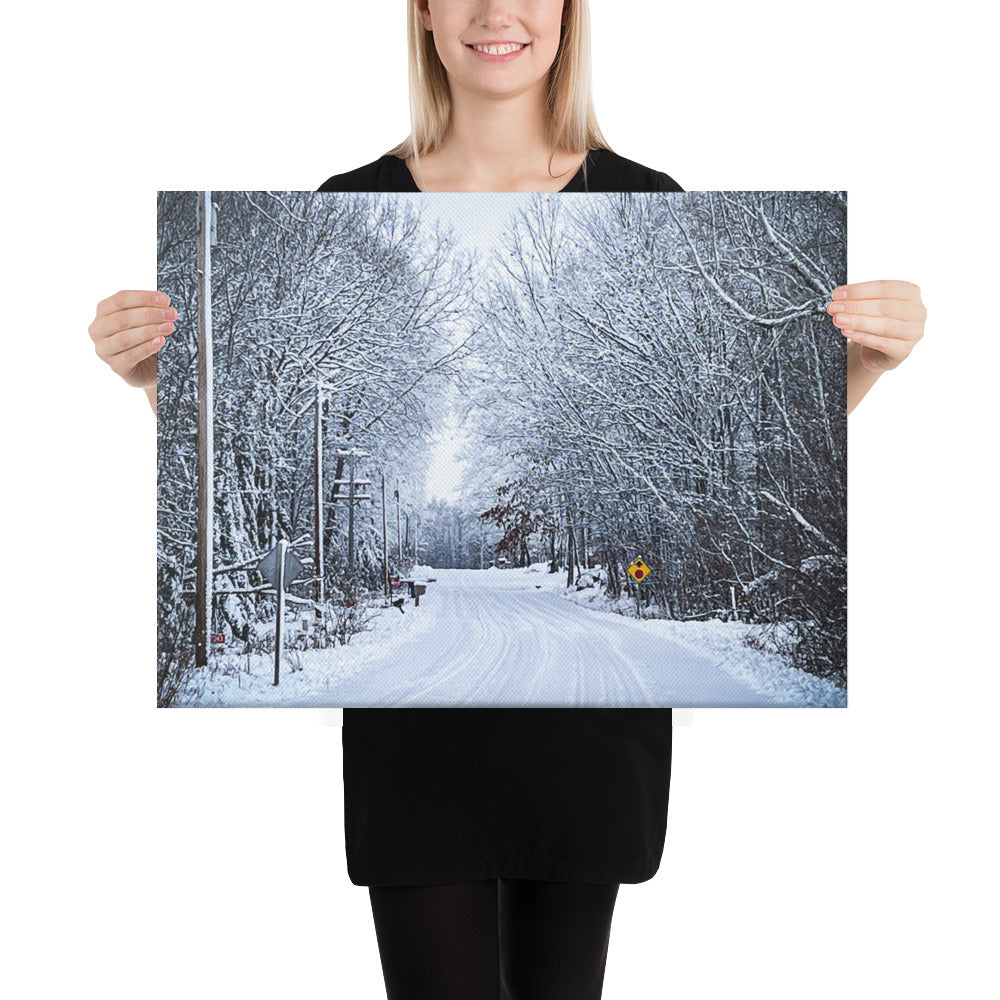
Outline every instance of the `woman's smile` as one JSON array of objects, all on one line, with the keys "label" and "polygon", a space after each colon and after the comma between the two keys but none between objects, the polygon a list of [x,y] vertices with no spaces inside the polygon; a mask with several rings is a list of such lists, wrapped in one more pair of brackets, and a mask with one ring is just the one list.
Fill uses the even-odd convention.
[{"label": "woman's smile", "polygon": [[513,42],[498,42],[489,41],[478,43],[466,43],[466,47],[484,60],[492,62],[505,62],[516,58],[531,43]]},{"label": "woman's smile", "polygon": [[545,99],[563,34],[566,0],[505,0],[501,3],[484,0],[415,0],[425,30],[433,33],[433,44],[453,90],[460,89],[482,101],[529,95],[541,105]]}]

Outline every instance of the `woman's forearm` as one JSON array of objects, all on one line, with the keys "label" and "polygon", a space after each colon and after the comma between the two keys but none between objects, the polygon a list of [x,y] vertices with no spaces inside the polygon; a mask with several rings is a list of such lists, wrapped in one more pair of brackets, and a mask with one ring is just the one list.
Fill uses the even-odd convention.
[{"label": "woman's forearm", "polygon": [[850,340],[847,345],[847,411],[849,415],[878,379],[882,373],[881,371],[869,371],[864,368],[861,361],[861,355],[862,345]]}]

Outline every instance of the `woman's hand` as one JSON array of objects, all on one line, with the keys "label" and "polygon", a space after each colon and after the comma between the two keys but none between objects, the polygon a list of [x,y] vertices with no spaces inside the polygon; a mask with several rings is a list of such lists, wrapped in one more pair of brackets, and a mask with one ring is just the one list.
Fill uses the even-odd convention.
[{"label": "woman's hand", "polygon": [[826,308],[845,337],[860,345],[860,363],[867,372],[878,373],[895,368],[905,359],[922,336],[927,312],[921,300],[919,286],[908,282],[885,280],[843,285],[833,290],[832,300]]},{"label": "woman's hand", "polygon": [[155,355],[173,329],[179,311],[169,305],[169,296],[157,291],[120,291],[98,303],[95,318],[88,330],[94,343],[97,355],[131,386],[155,391],[157,367]]},{"label": "woman's hand", "polygon": [[847,414],[852,411],[883,372],[895,368],[906,358],[923,335],[927,312],[921,300],[919,287],[911,282],[884,280],[844,285],[834,289],[827,309],[840,331],[849,340],[847,352]]}]

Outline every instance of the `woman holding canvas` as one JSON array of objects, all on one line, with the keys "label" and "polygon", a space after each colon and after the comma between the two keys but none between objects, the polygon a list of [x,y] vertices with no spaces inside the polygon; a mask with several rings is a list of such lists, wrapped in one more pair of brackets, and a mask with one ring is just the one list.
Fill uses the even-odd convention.
[{"label": "woman holding canvas", "polygon": [[[659,868],[666,830],[672,735],[670,709],[345,709],[343,735],[347,862],[351,881],[369,888],[388,998],[569,998],[592,1000],[601,996],[613,910],[619,885],[649,880]],[[410,0],[407,5],[412,131],[408,138],[376,161],[325,181],[322,191],[680,191],[670,176],[613,153],[597,125],[591,104],[589,16],[587,0]],[[830,336],[846,336],[848,413],[885,370],[898,366],[921,337],[926,313],[916,286],[898,280],[846,285],[832,292]],[[156,355],[179,317],[161,292],[127,291],[102,300],[90,330],[98,355],[131,385],[143,388],[156,411]]]}]

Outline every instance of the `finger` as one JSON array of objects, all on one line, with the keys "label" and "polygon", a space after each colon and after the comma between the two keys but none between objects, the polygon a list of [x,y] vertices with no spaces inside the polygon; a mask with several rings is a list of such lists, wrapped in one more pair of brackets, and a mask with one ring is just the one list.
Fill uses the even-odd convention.
[{"label": "finger", "polygon": [[163,326],[172,324],[179,314],[175,307],[139,307],[120,311],[95,319],[88,330],[95,341],[114,336],[122,332],[147,326]]},{"label": "finger", "polygon": [[852,336],[856,333],[869,333],[884,338],[890,338],[896,341],[913,341],[917,339],[915,327],[892,317],[882,317],[852,314],[839,314],[834,317],[834,322],[842,331]]},{"label": "finger", "polygon": [[926,309],[919,301],[895,299],[866,299],[862,300],[848,300],[832,301],[827,304],[827,310],[830,315],[850,314],[891,317],[905,321],[923,322],[926,318]]},{"label": "finger", "polygon": [[109,360],[109,365],[115,373],[123,377],[128,377],[140,362],[153,355],[162,347],[165,341],[163,335],[153,340],[139,344],[128,350],[118,354]]},{"label": "finger", "polygon": [[898,339],[882,336],[867,332],[854,330],[843,330],[842,333],[849,339],[863,346],[882,352],[894,361],[898,361],[905,357],[908,351],[902,347],[905,342]]},{"label": "finger", "polygon": [[159,339],[160,341],[174,331],[174,323],[169,322],[152,325],[146,325],[122,331],[116,334],[96,339],[95,344],[95,350],[99,357],[111,364],[116,359],[142,345],[147,344]]},{"label": "finger", "polygon": [[897,280],[881,280],[842,285],[834,289],[831,294],[834,300],[857,299],[894,299],[919,300],[919,287],[913,283]]},{"label": "finger", "polygon": [[102,317],[126,309],[141,306],[167,306],[170,302],[169,296],[165,293],[154,290],[122,290],[98,303],[96,317]]}]

